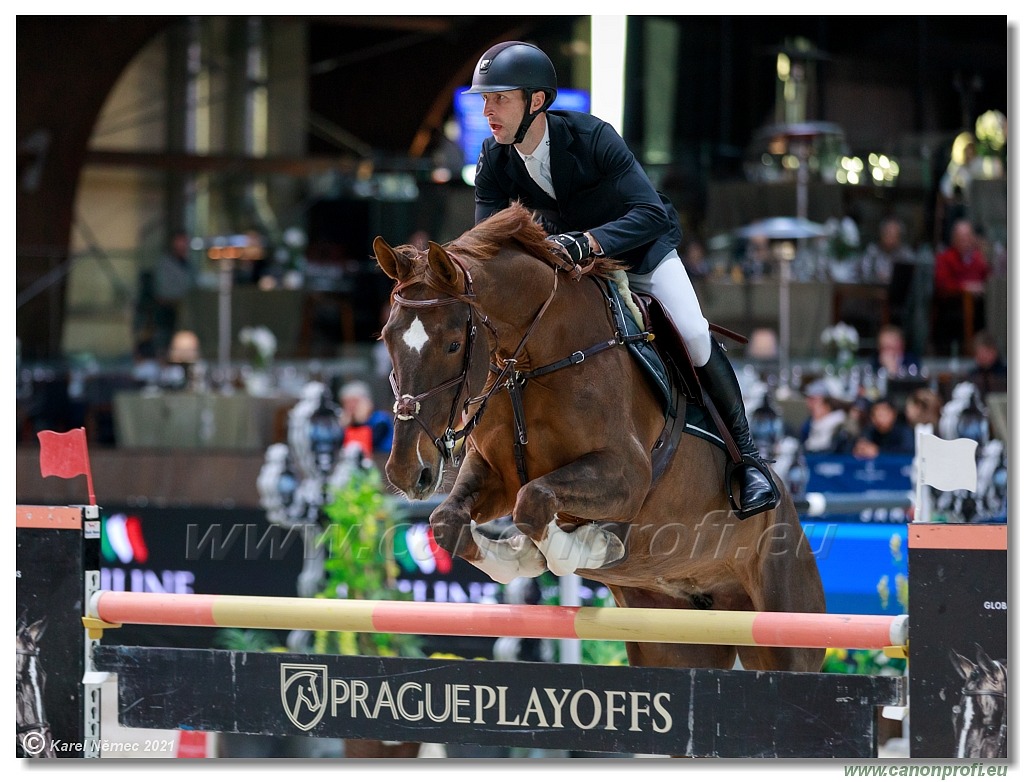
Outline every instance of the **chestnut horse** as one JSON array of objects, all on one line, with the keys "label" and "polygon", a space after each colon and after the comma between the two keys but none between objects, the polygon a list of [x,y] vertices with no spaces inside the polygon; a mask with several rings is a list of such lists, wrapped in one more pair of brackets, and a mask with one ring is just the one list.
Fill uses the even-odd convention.
[{"label": "chestnut horse", "polygon": [[[457,467],[454,485],[429,519],[438,544],[504,584],[519,576],[574,573],[607,585],[619,606],[663,608],[815,612],[825,611],[822,583],[790,495],[784,491],[779,508],[740,521],[732,512],[724,485],[725,451],[704,439],[677,433],[685,402],[667,406],[619,337],[602,284],[618,265],[601,259],[590,269],[575,268],[557,256],[527,209],[516,204],[484,221],[444,247],[432,242],[426,252],[405,245],[393,248],[378,236],[373,247],[379,265],[394,282],[389,316],[381,334],[392,359],[396,419],[392,451],[385,467],[389,481],[413,500],[439,492]],[[737,657],[747,669],[819,671],[824,651],[811,649],[641,643],[626,644],[632,666],[731,668]],[[513,525],[501,530],[487,523],[510,515]]]}]

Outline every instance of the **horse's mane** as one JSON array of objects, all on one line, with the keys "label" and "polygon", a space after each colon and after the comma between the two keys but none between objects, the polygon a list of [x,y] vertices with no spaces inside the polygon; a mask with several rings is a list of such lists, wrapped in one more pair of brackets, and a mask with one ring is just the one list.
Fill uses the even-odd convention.
[{"label": "horse's mane", "polygon": [[[532,211],[517,201],[482,221],[458,238],[445,245],[445,249],[455,255],[483,262],[495,256],[503,246],[512,241],[518,243],[526,253],[550,263],[553,245],[547,241],[547,233],[536,220]],[[605,278],[616,270],[623,268],[619,262],[602,257],[597,259],[590,273]]]}]

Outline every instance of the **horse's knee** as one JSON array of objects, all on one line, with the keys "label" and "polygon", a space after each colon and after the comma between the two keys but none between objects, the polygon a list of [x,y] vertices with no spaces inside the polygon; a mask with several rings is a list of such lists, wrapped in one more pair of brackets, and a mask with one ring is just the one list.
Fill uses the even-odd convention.
[{"label": "horse's knee", "polygon": [[542,537],[547,526],[556,517],[559,507],[559,502],[554,492],[550,487],[538,482],[532,482],[522,487],[518,494],[512,516],[513,521],[518,529],[532,539],[536,540]]},{"label": "horse's knee", "polygon": [[430,515],[430,525],[432,535],[437,544],[450,553],[458,555],[462,553],[468,543],[472,542],[470,536],[469,515],[440,506]]}]

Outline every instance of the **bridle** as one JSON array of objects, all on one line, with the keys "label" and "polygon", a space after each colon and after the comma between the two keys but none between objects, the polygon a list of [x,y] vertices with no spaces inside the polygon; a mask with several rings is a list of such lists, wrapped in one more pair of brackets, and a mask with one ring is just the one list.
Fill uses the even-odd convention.
[{"label": "bridle", "polygon": [[[556,273],[551,291],[524,334],[512,357],[503,361],[504,368],[498,369],[498,377],[482,395],[466,399],[460,412],[459,401],[466,391],[473,364],[473,350],[478,332],[475,317],[497,338],[497,332],[487,316],[481,312],[475,302],[476,297],[470,272],[456,256],[449,255],[463,272],[464,290],[461,294],[429,299],[409,299],[400,292],[418,280],[399,283],[392,295],[393,301],[400,306],[415,309],[427,309],[458,304],[467,304],[466,334],[462,370],[460,374],[419,394],[402,393],[393,368],[389,377],[395,399],[393,411],[398,421],[415,420],[430,438],[444,460],[458,467],[460,458],[456,451],[456,444],[468,437],[478,424],[489,400],[514,368],[527,340],[555,296],[558,282]],[[435,436],[420,415],[422,402],[446,390],[457,386],[446,425],[443,435]],[[457,419],[474,405],[478,406],[473,416],[460,427],[456,428]]]},{"label": "bridle", "polygon": [[[1005,702],[1007,695],[1006,691],[996,689],[974,690],[969,690],[965,687],[961,691],[962,698],[986,696],[1000,698],[1004,699],[1004,705],[1001,714],[1001,719],[999,727],[998,739],[1001,746],[1005,746],[1008,732],[1006,707]],[[982,727],[991,727],[984,724]]]},{"label": "bridle", "polygon": [[[16,735],[20,736],[27,733],[38,732],[44,732],[49,736],[50,728],[50,724],[42,714],[36,714],[37,721],[25,723],[19,723],[17,727]],[[16,652],[19,657],[29,657],[38,660],[39,656],[39,649],[17,649]],[[34,715],[36,709],[32,709]]]},{"label": "bridle", "polygon": [[[648,333],[627,337],[617,332],[609,339],[598,343],[584,350],[577,350],[565,358],[527,372],[518,370],[517,365],[529,339],[557,293],[560,272],[566,272],[576,282],[594,267],[596,260],[584,267],[551,253],[553,280],[549,294],[534,316],[511,356],[506,358],[495,357],[489,368],[496,377],[483,394],[467,399],[462,408],[463,415],[473,406],[478,405],[472,417],[457,429],[455,425],[460,412],[459,400],[465,391],[472,366],[472,353],[477,331],[474,316],[478,317],[497,340],[497,331],[476,303],[471,273],[455,255],[448,255],[463,271],[464,290],[461,294],[431,299],[409,299],[400,292],[420,280],[410,280],[397,284],[391,299],[400,306],[416,309],[425,309],[462,303],[467,305],[466,344],[461,374],[417,395],[401,392],[394,369],[389,376],[395,400],[393,411],[398,421],[415,420],[431,439],[444,460],[458,466],[461,458],[455,452],[456,444],[469,436],[478,424],[490,399],[498,389],[504,387],[509,393],[516,428],[514,446],[517,471],[522,485],[528,482],[525,460],[525,446],[528,442],[522,393],[522,388],[528,380],[563,368],[581,363],[589,356],[632,340],[646,340],[651,337]],[[421,403],[439,393],[458,385],[443,435],[435,437],[420,415]]]}]

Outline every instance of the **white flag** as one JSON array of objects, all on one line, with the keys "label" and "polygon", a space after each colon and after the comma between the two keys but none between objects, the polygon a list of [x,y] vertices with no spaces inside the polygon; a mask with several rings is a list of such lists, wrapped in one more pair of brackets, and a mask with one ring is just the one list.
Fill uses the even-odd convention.
[{"label": "white flag", "polygon": [[977,490],[977,468],[975,456],[978,443],[972,439],[962,438],[951,440],[944,440],[931,434],[919,432],[917,442],[918,471],[919,481],[942,491],[951,491],[963,489],[973,492]]}]

